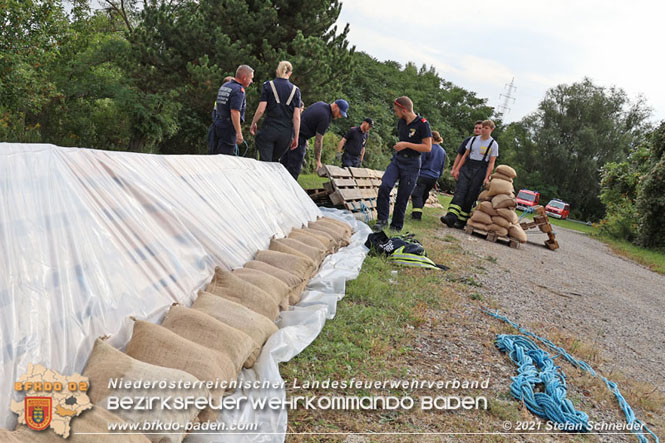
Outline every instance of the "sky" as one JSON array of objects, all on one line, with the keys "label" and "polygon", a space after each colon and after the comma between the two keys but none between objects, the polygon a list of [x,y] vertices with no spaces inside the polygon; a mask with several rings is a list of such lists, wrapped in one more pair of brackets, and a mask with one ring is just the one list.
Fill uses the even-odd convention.
[{"label": "sky", "polygon": [[664,38],[662,21],[665,16],[665,2],[636,0],[626,1],[569,0],[545,1],[536,0],[474,1],[421,0],[411,1],[383,0],[344,0],[337,26],[342,29],[347,22],[351,25],[348,39],[356,48],[382,61],[393,60],[403,64],[410,61],[418,65],[434,66],[441,77],[488,100],[488,104],[497,108],[503,105],[508,86],[514,78],[513,102],[509,100],[504,122],[516,121],[535,110],[548,89],[563,83],[570,84],[588,77],[597,85],[607,87],[616,86],[622,88],[633,101],[641,94],[652,109],[654,122],[665,119],[665,88],[661,83],[665,77],[661,70],[665,63],[659,55]]}]

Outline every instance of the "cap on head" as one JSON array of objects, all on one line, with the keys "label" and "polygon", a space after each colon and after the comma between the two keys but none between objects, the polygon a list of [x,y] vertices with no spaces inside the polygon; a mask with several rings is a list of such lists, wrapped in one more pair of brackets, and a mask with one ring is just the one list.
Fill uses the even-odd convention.
[{"label": "cap on head", "polygon": [[367,122],[370,126],[371,127],[375,126],[374,125],[374,121],[370,118],[366,118],[365,117],[364,122]]},{"label": "cap on head", "polygon": [[342,99],[338,99],[334,102],[338,107],[340,111],[340,112],[343,117],[347,117],[347,113],[349,106],[348,102]]}]

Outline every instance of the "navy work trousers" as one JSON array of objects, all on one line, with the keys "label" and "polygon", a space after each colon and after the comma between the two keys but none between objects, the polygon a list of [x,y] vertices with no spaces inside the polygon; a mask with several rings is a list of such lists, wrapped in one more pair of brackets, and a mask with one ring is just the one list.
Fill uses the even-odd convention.
[{"label": "navy work trousers", "polygon": [[297,180],[298,177],[302,168],[304,158],[305,158],[307,147],[307,139],[299,136],[299,140],[297,148],[293,150],[289,149],[285,152],[280,161],[286,168],[291,175]]},{"label": "navy work trousers", "polygon": [[403,226],[406,208],[409,198],[413,191],[416,185],[420,170],[421,162],[420,156],[408,157],[407,155],[397,152],[393,158],[384,173],[381,184],[378,191],[377,206],[377,220],[388,220],[390,209],[390,192],[399,179],[399,185],[391,223],[391,227],[397,230],[401,230]]}]

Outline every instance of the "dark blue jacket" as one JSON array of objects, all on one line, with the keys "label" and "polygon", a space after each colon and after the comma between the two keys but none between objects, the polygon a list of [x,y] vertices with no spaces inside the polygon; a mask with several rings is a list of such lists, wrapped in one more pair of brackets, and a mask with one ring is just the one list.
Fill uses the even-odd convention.
[{"label": "dark blue jacket", "polygon": [[432,144],[432,148],[430,152],[426,152],[421,154],[422,163],[419,175],[423,177],[438,179],[443,172],[445,165],[447,156],[445,151],[439,144]]}]

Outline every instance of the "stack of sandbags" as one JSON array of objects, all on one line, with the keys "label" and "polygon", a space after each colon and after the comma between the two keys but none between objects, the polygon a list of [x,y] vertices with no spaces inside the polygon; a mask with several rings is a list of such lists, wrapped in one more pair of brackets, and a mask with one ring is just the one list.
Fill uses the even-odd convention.
[{"label": "stack of sandbags", "polygon": [[499,165],[491,176],[489,187],[481,192],[478,199],[480,202],[467,223],[474,228],[488,232],[492,232],[502,237],[509,236],[523,243],[526,242],[526,235],[518,223],[519,218],[515,212],[516,202],[513,184],[513,180],[517,175],[514,169],[507,165]]}]

